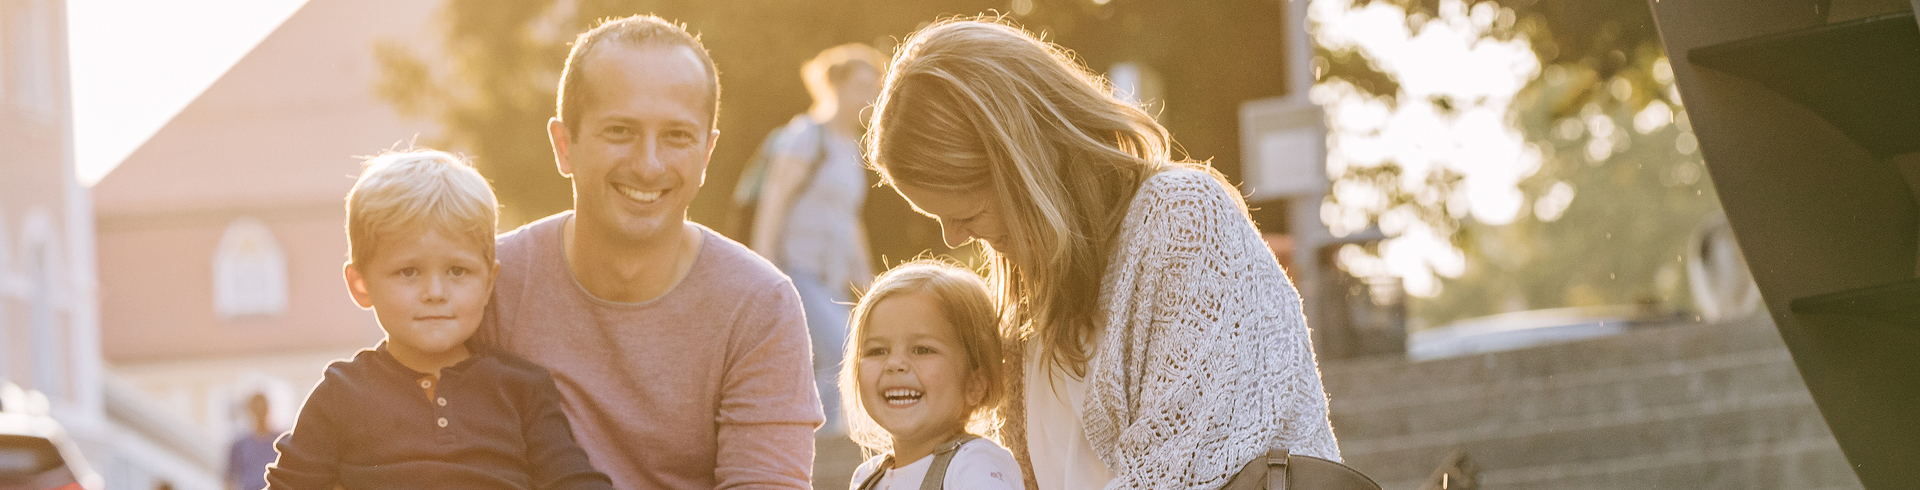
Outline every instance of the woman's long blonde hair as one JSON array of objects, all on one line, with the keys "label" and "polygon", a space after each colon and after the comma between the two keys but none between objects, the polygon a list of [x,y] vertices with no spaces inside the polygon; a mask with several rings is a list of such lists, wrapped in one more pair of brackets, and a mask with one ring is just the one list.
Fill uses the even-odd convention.
[{"label": "woman's long blonde hair", "polygon": [[984,282],[975,272],[951,263],[929,259],[920,259],[902,264],[880,275],[863,295],[851,314],[849,335],[839,380],[843,406],[850,438],[872,454],[891,452],[892,440],[888,433],[869,416],[860,393],[860,364],[863,345],[870,329],[872,311],[879,303],[893,297],[916,292],[930,294],[941,310],[940,315],[954,329],[969,370],[963,377],[967,382],[982,381],[982,399],[970,409],[965,426],[969,433],[998,439],[1000,422],[998,409],[1007,392],[1004,384],[1006,371],[996,325],[998,314]]},{"label": "woman's long blonde hair", "polygon": [[1146,180],[1171,164],[1169,133],[1142,109],[1113,97],[1107,80],[1089,71],[1067,51],[994,17],[944,20],[912,34],[898,50],[892,62],[867,137],[872,165],[885,181],[944,191],[990,190],[999,201],[1012,243],[993,246],[1014,248],[1021,253],[988,252],[989,282],[1001,307],[1003,333],[1018,345],[1037,337],[1045,360],[1083,377],[1090,354],[1087,350],[1099,327],[1094,318],[1104,270],[1131,198]]}]

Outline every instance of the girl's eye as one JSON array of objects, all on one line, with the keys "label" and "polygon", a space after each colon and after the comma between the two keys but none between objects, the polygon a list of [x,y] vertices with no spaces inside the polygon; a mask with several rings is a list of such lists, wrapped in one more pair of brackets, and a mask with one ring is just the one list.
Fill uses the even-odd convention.
[{"label": "girl's eye", "polygon": [[885,348],[876,347],[865,350],[863,355],[866,357],[872,357],[883,356],[887,354],[887,350]]},{"label": "girl's eye", "polygon": [[933,348],[926,346],[914,346],[914,354],[920,354],[924,355],[928,354],[932,354],[936,352]]}]

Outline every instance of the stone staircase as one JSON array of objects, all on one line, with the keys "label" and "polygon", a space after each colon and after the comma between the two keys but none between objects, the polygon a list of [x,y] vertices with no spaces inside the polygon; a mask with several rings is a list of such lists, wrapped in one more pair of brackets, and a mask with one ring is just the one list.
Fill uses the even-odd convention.
[{"label": "stone staircase", "polygon": [[1331,401],[1331,417],[1347,463],[1374,477],[1387,490],[1415,490],[1456,451],[1464,451],[1480,470],[1480,489],[1845,489],[1862,488],[1819,414],[1779,336],[1765,317],[1715,324],[1686,323],[1637,327],[1623,335],[1541,347],[1411,363],[1399,357],[1327,362],[1320,366]]}]

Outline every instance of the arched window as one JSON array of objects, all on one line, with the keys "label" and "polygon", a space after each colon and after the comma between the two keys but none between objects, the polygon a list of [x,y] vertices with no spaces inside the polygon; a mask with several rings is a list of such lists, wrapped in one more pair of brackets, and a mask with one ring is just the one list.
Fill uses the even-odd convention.
[{"label": "arched window", "polygon": [[214,253],[212,266],[213,271],[214,307],[217,315],[223,319],[255,315],[276,315],[285,311],[287,304],[287,276],[285,255],[266,224],[254,218],[243,217],[235,220],[227,227]]}]

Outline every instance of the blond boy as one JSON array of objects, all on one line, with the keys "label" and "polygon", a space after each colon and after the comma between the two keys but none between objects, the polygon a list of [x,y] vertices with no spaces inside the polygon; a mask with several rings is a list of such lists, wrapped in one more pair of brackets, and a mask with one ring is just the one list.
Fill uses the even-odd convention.
[{"label": "blond boy", "polygon": [[485,179],[458,158],[435,150],[384,154],[370,160],[346,202],[350,254],[343,273],[351,296],[360,307],[373,310],[386,338],[374,348],[362,350],[351,360],[333,362],[301,410],[295,427],[275,444],[280,456],[267,472],[269,489],[348,488],[612,488],[607,477],[590,466],[586,453],[576,444],[552,379],[546,370],[520,359],[472,348],[467,341],[481,322],[498,267],[494,257],[496,201]]}]

